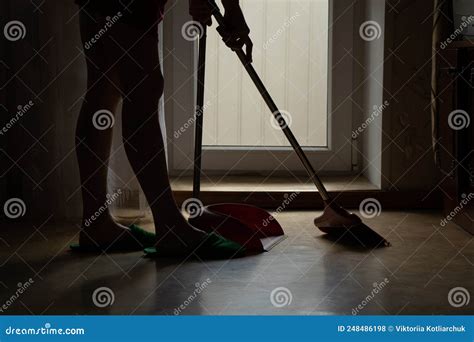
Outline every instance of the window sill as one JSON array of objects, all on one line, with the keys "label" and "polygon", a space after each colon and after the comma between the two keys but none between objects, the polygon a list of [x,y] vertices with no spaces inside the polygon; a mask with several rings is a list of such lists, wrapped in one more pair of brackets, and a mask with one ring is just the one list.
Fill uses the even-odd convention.
[{"label": "window sill", "polygon": [[[255,176],[214,176],[208,177],[202,176],[201,192],[206,192],[308,192],[316,192],[315,187],[308,178]],[[368,179],[362,176],[328,176],[321,178],[326,187],[329,192],[352,191],[376,191],[377,187],[368,181]],[[192,191],[192,177],[182,177],[178,179],[172,179],[172,187],[175,192]]]},{"label": "window sill", "polygon": [[[314,186],[305,179],[278,177],[233,176],[223,177],[213,176],[208,178],[203,177],[200,199],[204,204],[229,203],[243,203],[271,209],[278,208],[292,193],[299,192],[298,196],[292,197],[289,209],[310,209],[315,210],[322,209],[324,205]],[[367,198],[375,198],[381,203],[384,209],[438,209],[442,207],[441,197],[439,191],[423,191],[419,190],[395,191],[387,191],[379,189],[364,177],[344,176],[327,176],[322,179],[332,198],[336,199],[337,203],[347,208],[357,208],[362,201]],[[172,179],[172,185],[177,201],[181,203],[192,197],[192,177],[183,177],[178,179]]]}]

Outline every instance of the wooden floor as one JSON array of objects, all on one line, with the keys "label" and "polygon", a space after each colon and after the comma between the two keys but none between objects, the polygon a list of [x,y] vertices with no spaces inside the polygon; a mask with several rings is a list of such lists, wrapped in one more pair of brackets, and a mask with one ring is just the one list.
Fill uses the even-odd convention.
[{"label": "wooden floor", "polygon": [[[473,303],[457,308],[449,304],[448,294],[452,288],[461,287],[474,294],[474,243],[471,235],[452,225],[440,227],[441,215],[433,212],[386,212],[365,222],[392,241],[393,247],[374,250],[363,250],[335,243],[325,238],[311,223],[317,212],[285,212],[277,216],[289,237],[267,254],[228,261],[189,261],[185,263],[170,259],[151,260],[143,258],[141,253],[98,255],[78,255],[68,252],[68,245],[75,240],[78,227],[73,225],[3,226],[0,232],[0,302],[1,314],[151,314],[216,315],[267,314],[271,315],[382,314],[473,314]],[[103,296],[106,306],[100,308],[102,302],[93,300],[94,291],[109,291],[109,296]],[[17,290],[31,279],[35,281],[19,295]]]}]

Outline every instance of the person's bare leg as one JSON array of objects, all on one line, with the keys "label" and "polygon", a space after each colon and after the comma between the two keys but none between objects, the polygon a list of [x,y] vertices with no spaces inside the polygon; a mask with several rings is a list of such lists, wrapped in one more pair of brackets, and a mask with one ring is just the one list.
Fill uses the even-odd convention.
[{"label": "person's bare leg", "polygon": [[[117,68],[111,67],[117,59],[112,57],[120,52],[108,37],[104,35],[93,47],[84,50],[86,55],[88,80],[87,91],[77,123],[76,134],[76,152],[79,165],[82,189],[83,211],[83,222],[79,242],[82,247],[94,247],[99,246],[106,248],[114,244],[140,249],[141,247],[131,235],[129,229],[117,223],[112,219],[107,204],[107,181],[108,165],[112,142],[113,126],[101,131],[94,122],[94,114],[99,111],[105,110],[115,115],[116,110],[121,98]],[[81,34],[84,42],[88,40],[95,35],[102,23],[99,18],[97,22],[85,15],[81,15]]]},{"label": "person's bare leg", "polygon": [[157,246],[162,250],[175,250],[181,248],[189,248],[200,243],[205,234],[189,225],[176,205],[169,182],[164,145],[158,118],[158,104],[163,92],[163,77],[161,73],[158,52],[158,42],[152,34],[144,36],[141,31],[123,26],[117,40],[129,53],[120,61],[120,79],[124,89],[125,95],[123,103],[123,136],[126,153],[144,192],[153,214],[158,242]]}]

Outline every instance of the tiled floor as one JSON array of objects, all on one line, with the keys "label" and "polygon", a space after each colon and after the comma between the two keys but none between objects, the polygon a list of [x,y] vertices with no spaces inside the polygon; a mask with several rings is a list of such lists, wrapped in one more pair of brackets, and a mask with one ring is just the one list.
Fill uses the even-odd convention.
[{"label": "tiled floor", "polygon": [[[442,228],[439,224],[442,215],[430,212],[383,212],[379,217],[365,221],[392,241],[393,247],[368,251],[336,244],[327,239],[311,224],[316,212],[288,212],[277,215],[289,237],[269,253],[231,261],[190,261],[183,264],[175,260],[145,260],[140,253],[101,255],[78,255],[69,253],[67,246],[75,239],[72,225],[47,225],[36,229],[17,226],[4,227],[0,233],[1,250],[0,255],[0,309],[4,302],[3,314],[172,314],[254,314],[300,314],[304,315],[351,314],[357,306],[360,314],[473,314],[473,303],[457,308],[448,303],[448,294],[452,288],[461,287],[474,295],[474,244],[472,236],[453,225]],[[93,303],[93,292],[100,287],[110,288],[114,300],[112,305],[101,308]],[[30,277],[35,281],[32,285],[16,298],[12,299],[18,288],[18,283],[25,284]]]}]

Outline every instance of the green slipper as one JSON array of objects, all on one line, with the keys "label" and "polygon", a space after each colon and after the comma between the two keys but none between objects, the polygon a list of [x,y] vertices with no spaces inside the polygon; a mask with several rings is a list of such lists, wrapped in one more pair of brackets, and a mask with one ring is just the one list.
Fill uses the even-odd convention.
[{"label": "green slipper", "polygon": [[225,238],[218,234],[214,233],[209,233],[204,240],[196,249],[187,249],[174,252],[164,252],[154,247],[145,248],[144,251],[147,257],[170,257],[187,256],[193,253],[194,254],[203,259],[229,259],[241,257],[245,256],[245,248],[238,244]]},{"label": "green slipper", "polygon": [[152,246],[156,244],[156,235],[153,233],[147,231],[134,224],[129,227],[132,234],[137,241],[141,246],[137,246],[137,248],[132,248],[129,246],[122,246],[119,244],[112,246],[107,247],[95,246],[81,246],[78,244],[71,244],[69,248],[73,251],[82,252],[100,252],[104,250],[110,251],[129,250],[136,250],[140,249],[144,247],[146,248]]}]

